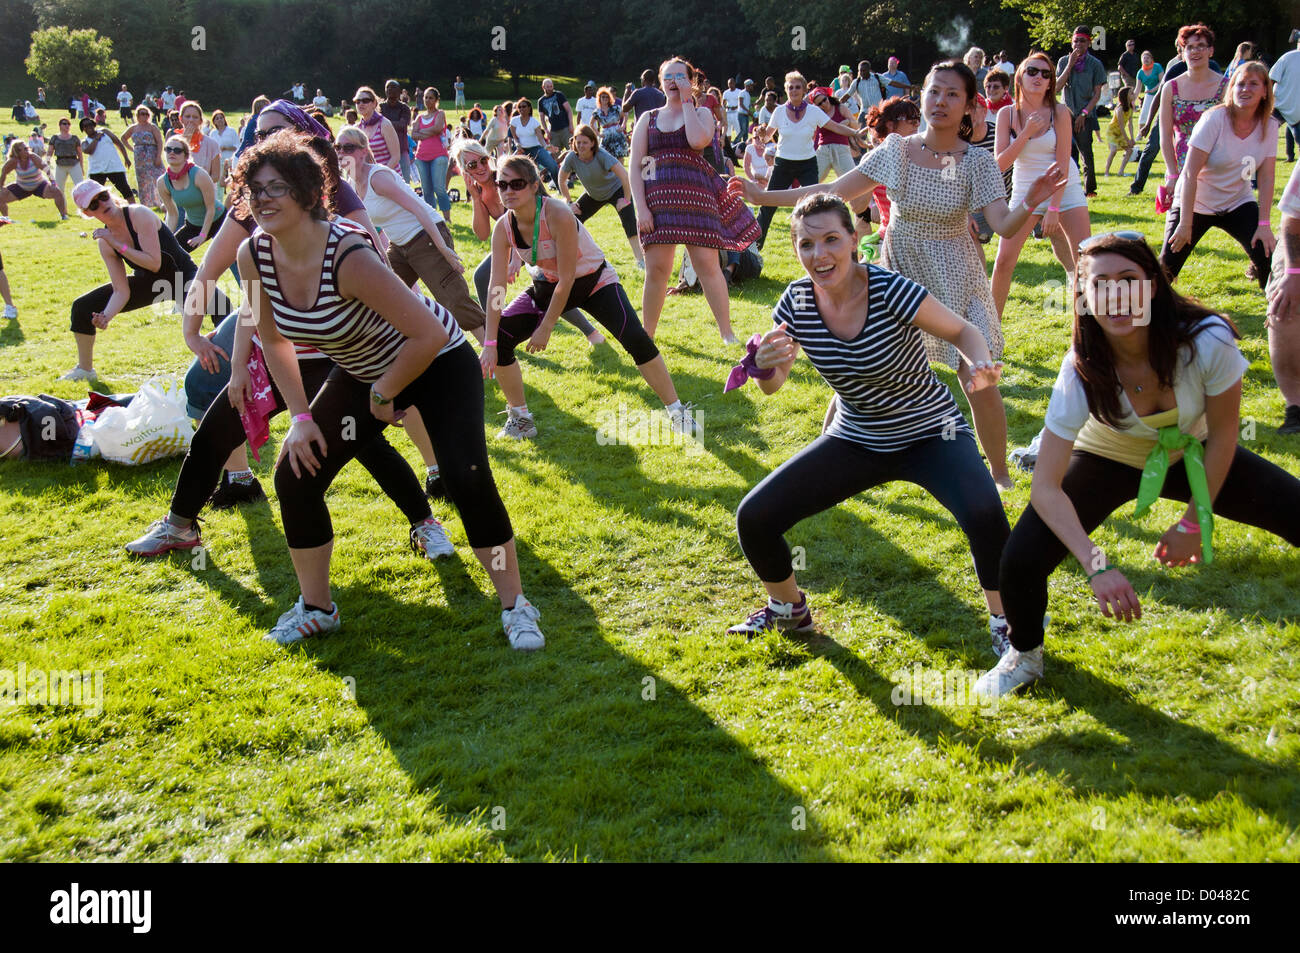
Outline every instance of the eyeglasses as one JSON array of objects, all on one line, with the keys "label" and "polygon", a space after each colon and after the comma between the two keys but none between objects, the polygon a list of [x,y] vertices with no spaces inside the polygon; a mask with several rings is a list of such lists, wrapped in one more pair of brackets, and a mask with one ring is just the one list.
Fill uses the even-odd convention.
[{"label": "eyeglasses", "polygon": [[255,140],[259,142],[263,141],[270,136],[282,130],[290,127],[286,125],[282,125],[264,129],[260,129],[255,132]]},{"label": "eyeglasses", "polygon": [[281,181],[275,181],[263,186],[254,184],[246,186],[242,189],[240,194],[245,203],[259,200],[264,197],[279,198],[291,192],[291,186]]},{"label": "eyeglasses", "polygon": [[1081,254],[1088,248],[1107,238],[1116,238],[1128,241],[1146,241],[1146,237],[1143,233],[1132,230],[1118,230],[1090,236],[1079,243],[1078,250]]},{"label": "eyeglasses", "polygon": [[189,153],[186,148],[179,146],[164,146],[164,152],[168,154],[174,154],[183,155]]},{"label": "eyeglasses", "polygon": [[474,170],[486,164],[486,160],[474,159],[467,160],[463,163],[463,167],[467,170]]},{"label": "eyeglasses", "polygon": [[1025,67],[1023,71],[1024,75],[1032,77],[1038,77],[1047,78],[1054,74],[1050,68],[1042,67]]},{"label": "eyeglasses", "polygon": [[86,206],[86,210],[93,213],[98,210],[101,204],[108,204],[111,198],[107,192],[102,192],[95,196]]},{"label": "eyeglasses", "polygon": [[361,150],[361,146],[355,143],[348,142],[348,143],[339,144],[337,148],[340,153],[345,154],[349,154],[353,152]]},{"label": "eyeglasses", "polygon": [[359,105],[363,104],[374,103],[376,100],[373,98],[368,96],[366,97],[360,97],[355,99],[355,103]]},{"label": "eyeglasses", "polygon": [[526,179],[520,178],[513,179],[500,179],[496,180],[496,184],[499,189],[505,191],[524,191],[530,184]]}]

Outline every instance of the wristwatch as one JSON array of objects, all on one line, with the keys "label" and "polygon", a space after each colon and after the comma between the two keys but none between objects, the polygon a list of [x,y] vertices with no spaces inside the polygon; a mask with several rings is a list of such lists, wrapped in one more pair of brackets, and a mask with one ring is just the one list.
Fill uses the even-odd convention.
[{"label": "wristwatch", "polygon": [[372,386],[370,393],[372,402],[377,405],[386,405],[392,403],[392,399],[384,397]]}]

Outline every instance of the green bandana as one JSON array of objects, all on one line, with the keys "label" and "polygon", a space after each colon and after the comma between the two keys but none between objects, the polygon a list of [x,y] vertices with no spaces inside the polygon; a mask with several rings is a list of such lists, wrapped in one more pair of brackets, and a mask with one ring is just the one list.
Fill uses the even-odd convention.
[{"label": "green bandana", "polygon": [[1135,516],[1142,516],[1159,497],[1165,481],[1170,463],[1170,452],[1178,450],[1184,451],[1183,460],[1192,496],[1196,506],[1201,533],[1203,562],[1208,564],[1213,562],[1212,536],[1213,517],[1204,460],[1204,448],[1199,440],[1180,431],[1175,424],[1159,428],[1157,443],[1146,459],[1140,482]]}]

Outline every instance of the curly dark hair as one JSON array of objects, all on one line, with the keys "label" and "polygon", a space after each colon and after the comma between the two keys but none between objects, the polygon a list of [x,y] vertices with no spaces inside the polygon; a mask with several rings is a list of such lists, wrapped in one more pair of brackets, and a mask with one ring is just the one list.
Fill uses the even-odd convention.
[{"label": "curly dark hair", "polygon": [[[1148,341],[1148,360],[1162,387],[1172,388],[1181,349],[1195,350],[1195,339],[1201,331],[1221,320],[1234,337],[1241,337],[1235,325],[1227,316],[1175,291],[1167,273],[1146,241],[1112,234],[1101,236],[1085,244],[1079,255],[1080,272],[1086,257],[1111,253],[1127,258],[1146,274],[1152,288],[1147,302],[1149,320]],[[1106,424],[1118,428],[1123,415],[1120,404],[1121,384],[1115,369],[1113,353],[1105,332],[1090,313],[1081,313],[1081,295],[1075,295],[1072,341],[1075,368],[1082,382],[1090,413]]]},{"label": "curly dark hair", "polygon": [[243,194],[252,178],[266,165],[271,165],[291,189],[290,193],[296,203],[318,220],[326,220],[336,201],[339,182],[337,157],[329,143],[306,135],[283,131],[255,145],[243,153],[232,175],[231,193],[239,198],[239,205],[244,206]]},{"label": "curly dark hair", "polygon": [[888,124],[911,118],[920,120],[920,111],[917,105],[903,96],[894,96],[872,106],[867,112],[864,122],[865,126],[870,129],[878,140],[883,141],[888,134]]}]

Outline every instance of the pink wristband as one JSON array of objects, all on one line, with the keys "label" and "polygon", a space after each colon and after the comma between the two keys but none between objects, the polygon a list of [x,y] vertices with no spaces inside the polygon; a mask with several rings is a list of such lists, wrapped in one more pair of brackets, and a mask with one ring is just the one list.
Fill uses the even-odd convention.
[{"label": "pink wristband", "polygon": [[1286,274],[1291,275],[1296,274],[1300,274],[1300,268],[1287,268],[1285,271]]},{"label": "pink wristband", "polygon": [[1194,523],[1183,517],[1177,525],[1177,529],[1181,532],[1195,534],[1200,532],[1200,527],[1199,523]]},{"label": "pink wristband", "polygon": [[312,422],[313,420],[312,413],[306,413],[294,415],[292,419],[294,423],[301,422]]},{"label": "pink wristband", "polygon": [[498,343],[496,339],[489,340],[485,340],[483,343],[485,347],[488,346],[496,347]]},{"label": "pink wristband", "polygon": [[1049,206],[1048,209],[1049,212],[1058,212],[1059,214],[1060,209],[1059,207]]}]

